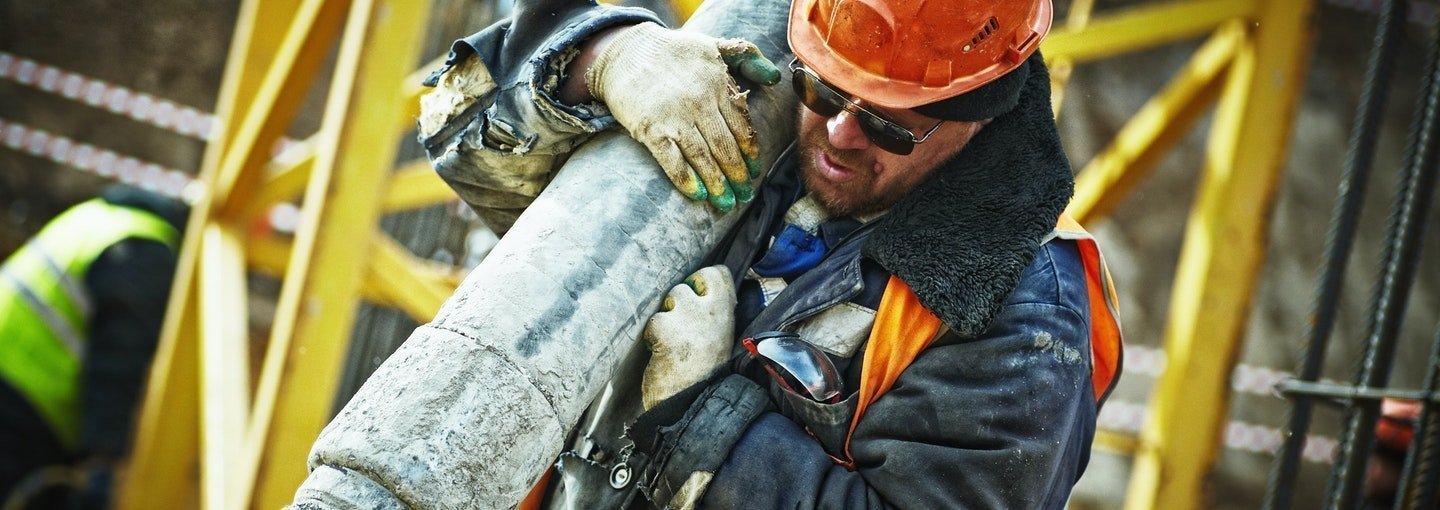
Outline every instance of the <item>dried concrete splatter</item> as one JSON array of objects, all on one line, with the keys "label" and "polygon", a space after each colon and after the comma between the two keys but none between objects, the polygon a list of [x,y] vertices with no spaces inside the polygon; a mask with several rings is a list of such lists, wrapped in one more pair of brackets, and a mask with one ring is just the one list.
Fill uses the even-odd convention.
[{"label": "dried concrete splatter", "polygon": [[1050,353],[1059,361],[1064,364],[1074,364],[1083,362],[1083,358],[1078,350],[1072,347],[1055,340],[1049,332],[1040,331],[1035,333],[1033,346],[1042,351]]}]

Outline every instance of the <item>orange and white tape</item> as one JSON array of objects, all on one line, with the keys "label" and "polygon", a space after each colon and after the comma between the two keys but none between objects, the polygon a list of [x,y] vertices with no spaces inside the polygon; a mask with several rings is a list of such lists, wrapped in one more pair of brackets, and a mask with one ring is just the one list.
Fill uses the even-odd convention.
[{"label": "orange and white tape", "polygon": [[13,122],[0,119],[0,145],[101,176],[117,180],[176,198],[189,201],[194,199],[199,191],[191,177],[179,170],[125,156],[59,135]]},{"label": "orange and white tape", "polygon": [[[1275,455],[1284,441],[1284,433],[1280,428],[1240,421],[1230,421],[1226,425],[1223,441],[1224,447],[1233,450],[1265,455]],[[1107,402],[1097,418],[1098,429],[1131,434],[1139,434],[1145,424],[1147,409],[1144,404],[1112,399]],[[1338,448],[1338,442],[1335,438],[1312,434],[1307,439],[1301,458],[1311,462],[1325,464],[1331,464]]]},{"label": "orange and white tape", "polygon": [[[1283,443],[1284,433],[1280,428],[1240,421],[1231,421],[1226,424],[1224,446],[1232,450],[1271,455],[1275,454]],[[1292,377],[1291,373],[1264,367],[1241,364],[1236,366],[1231,379],[1231,389],[1237,393],[1267,397],[1274,397],[1276,385]],[[1112,398],[1105,405],[1097,419],[1097,424],[1101,429],[1137,434],[1144,425],[1147,411],[1146,405]],[[1163,350],[1144,346],[1126,346],[1125,352],[1124,374],[1156,379],[1164,372],[1166,359]],[[1338,440],[1329,437],[1309,435],[1302,456],[1308,461],[1327,464],[1331,462],[1338,448]]]},{"label": "orange and white tape", "polygon": [[194,138],[209,141],[216,121],[214,116],[188,106],[44,64],[5,52],[0,51],[0,80],[8,80],[90,105],[148,124]]},{"label": "orange and white tape", "polygon": [[[1274,396],[1276,386],[1288,379],[1294,377],[1292,373],[1266,367],[1243,364],[1237,364],[1232,374],[1231,383],[1232,390],[1238,393],[1261,396]],[[1163,350],[1144,346],[1125,346],[1124,374],[1145,377],[1158,378],[1165,368],[1166,359]],[[1321,382],[1334,383],[1338,381],[1325,379]]]},{"label": "orange and white tape", "polygon": [[[217,117],[201,110],[124,87],[41,63],[0,50],[0,80],[13,82],[95,107],[150,125],[202,141],[212,141]],[[174,196],[193,198],[197,191],[186,173],[96,147],[12,121],[0,120],[4,146],[97,174]],[[296,139],[282,138],[276,142],[272,155],[278,155],[300,144]]]}]

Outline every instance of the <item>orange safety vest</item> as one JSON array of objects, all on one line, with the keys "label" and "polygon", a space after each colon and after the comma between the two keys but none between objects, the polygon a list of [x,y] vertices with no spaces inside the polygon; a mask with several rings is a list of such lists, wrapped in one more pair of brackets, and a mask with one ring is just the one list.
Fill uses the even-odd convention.
[{"label": "orange safety vest", "polygon": [[[847,434],[843,452],[845,458],[832,458],[840,464],[853,469],[853,458],[849,451],[850,439],[869,405],[889,390],[901,374],[938,336],[943,325],[942,321],[920,303],[918,298],[904,282],[892,275],[879,305],[864,356],[855,412]],[[1078,244],[1085,272],[1090,314],[1090,340],[1092,351],[1092,383],[1097,404],[1101,403],[1113,388],[1122,359],[1122,339],[1113,284],[1096,240],[1068,215],[1062,215],[1052,238],[1072,240]]]}]

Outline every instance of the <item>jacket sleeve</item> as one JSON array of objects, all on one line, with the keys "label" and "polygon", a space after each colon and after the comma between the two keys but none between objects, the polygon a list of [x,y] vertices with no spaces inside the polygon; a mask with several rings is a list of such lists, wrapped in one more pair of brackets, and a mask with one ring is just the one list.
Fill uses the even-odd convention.
[{"label": "jacket sleeve", "polygon": [[85,281],[92,295],[95,313],[82,371],[82,418],[80,432],[80,448],[84,454],[115,458],[125,454],[140,393],[158,340],[177,257],[169,247],[151,240],[129,239],[107,248],[91,266]]},{"label": "jacket sleeve", "polygon": [[874,402],[854,431],[850,450],[857,468],[852,472],[834,463],[814,439],[795,423],[775,413],[764,414],[747,429],[715,476],[705,496],[706,507],[816,508],[1062,508],[1087,459],[1094,428],[1095,406],[1089,378],[1087,322],[1080,311],[1048,303],[1009,303],[983,338],[962,340],[948,334],[916,359],[887,394]]},{"label": "jacket sleeve", "polygon": [[603,104],[564,105],[555,98],[567,64],[578,54],[578,46],[596,32],[612,26],[660,20],[644,9],[600,5],[591,0],[518,0],[512,17],[454,43],[445,65],[430,76],[425,83],[437,89],[421,99],[420,138],[434,167],[443,179],[498,232],[507,231],[521,211],[533,201],[571,151],[598,132],[617,124]]}]

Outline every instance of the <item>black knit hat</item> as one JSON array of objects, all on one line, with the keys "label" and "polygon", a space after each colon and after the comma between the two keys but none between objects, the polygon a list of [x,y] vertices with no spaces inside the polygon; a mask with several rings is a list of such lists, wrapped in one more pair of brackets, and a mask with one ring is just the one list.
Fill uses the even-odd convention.
[{"label": "black knit hat", "polygon": [[932,118],[955,121],[977,121],[995,118],[1013,110],[1018,103],[1022,89],[1029,76],[1032,65],[1044,65],[1040,52],[1036,51],[1026,61],[1012,71],[972,91],[947,99],[913,108],[913,111]]}]

